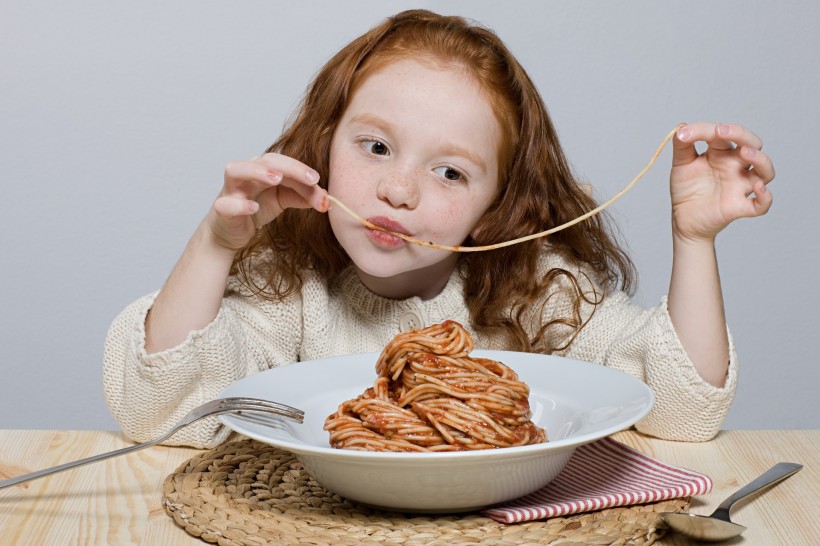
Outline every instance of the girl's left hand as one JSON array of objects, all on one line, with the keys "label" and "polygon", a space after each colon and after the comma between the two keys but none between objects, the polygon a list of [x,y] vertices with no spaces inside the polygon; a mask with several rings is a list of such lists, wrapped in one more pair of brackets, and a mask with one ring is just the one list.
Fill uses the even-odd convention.
[{"label": "girl's left hand", "polygon": [[[673,159],[670,181],[672,207],[673,235],[688,241],[707,240],[713,241],[717,234],[730,223],[739,218],[760,216],[768,211],[772,203],[772,196],[766,185],[774,178],[775,174],[771,160],[762,150],[762,141],[758,136],[740,125],[704,123],[696,123],[681,127],[673,140]],[[699,155],[694,143],[701,141],[709,147]]]}]

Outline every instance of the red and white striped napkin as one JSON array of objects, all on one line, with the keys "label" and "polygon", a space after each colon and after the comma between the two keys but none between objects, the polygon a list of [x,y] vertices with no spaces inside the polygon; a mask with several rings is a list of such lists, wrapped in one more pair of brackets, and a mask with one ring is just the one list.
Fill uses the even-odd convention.
[{"label": "red and white striped napkin", "polygon": [[483,510],[482,514],[504,523],[515,523],[561,516],[613,507],[654,502],[668,499],[709,493],[713,484],[709,476],[663,463],[610,438],[604,438],[578,447],[561,473],[544,488],[506,504]]}]

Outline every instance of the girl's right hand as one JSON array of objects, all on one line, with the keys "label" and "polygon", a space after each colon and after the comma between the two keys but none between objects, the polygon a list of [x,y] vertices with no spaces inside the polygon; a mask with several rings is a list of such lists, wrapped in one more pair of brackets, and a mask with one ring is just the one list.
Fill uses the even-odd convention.
[{"label": "girl's right hand", "polygon": [[244,247],[251,239],[257,230],[272,221],[287,208],[313,208],[320,212],[326,212],[329,207],[327,192],[318,185],[319,173],[298,160],[276,153],[267,153],[248,161],[230,162],[225,168],[223,188],[213,205],[205,221],[217,245],[235,251]]}]

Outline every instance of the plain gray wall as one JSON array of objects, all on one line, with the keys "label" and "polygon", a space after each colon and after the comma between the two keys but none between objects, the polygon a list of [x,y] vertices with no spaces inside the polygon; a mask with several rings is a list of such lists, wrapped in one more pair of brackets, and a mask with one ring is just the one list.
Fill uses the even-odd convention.
[{"label": "plain gray wall", "polygon": [[[703,120],[741,122],[760,134],[775,163],[774,207],[766,217],[734,223],[719,237],[718,248],[728,317],[742,362],[737,397],[724,428],[817,428],[820,424],[817,399],[820,244],[818,157],[820,149],[817,91],[820,87],[820,3],[768,1],[590,2],[551,1],[393,2],[114,2],[4,1],[0,7],[0,162],[1,172],[0,428],[116,429],[101,396],[101,364],[104,335],[113,317],[129,302],[161,285],[194,229],[219,190],[226,162],[256,156],[275,139],[314,72],[340,47],[392,13],[412,6],[469,16],[496,30],[526,67],[545,98],[573,166],[603,200],[614,194],[646,164],[663,137],[679,122]],[[641,275],[637,300],[653,306],[666,291],[671,257],[668,186],[669,148],[652,171],[612,209]]]}]

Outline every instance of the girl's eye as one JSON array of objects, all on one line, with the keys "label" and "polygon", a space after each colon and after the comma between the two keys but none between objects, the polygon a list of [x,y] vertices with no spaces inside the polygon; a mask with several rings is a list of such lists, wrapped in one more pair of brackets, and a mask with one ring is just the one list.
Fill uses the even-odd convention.
[{"label": "girl's eye", "polygon": [[464,176],[460,172],[456,170],[451,167],[437,167],[434,171],[447,180],[452,181],[459,181],[464,180]]},{"label": "girl's eye", "polygon": [[362,147],[367,151],[375,155],[389,155],[389,151],[384,143],[376,140],[365,140],[361,142]]}]

